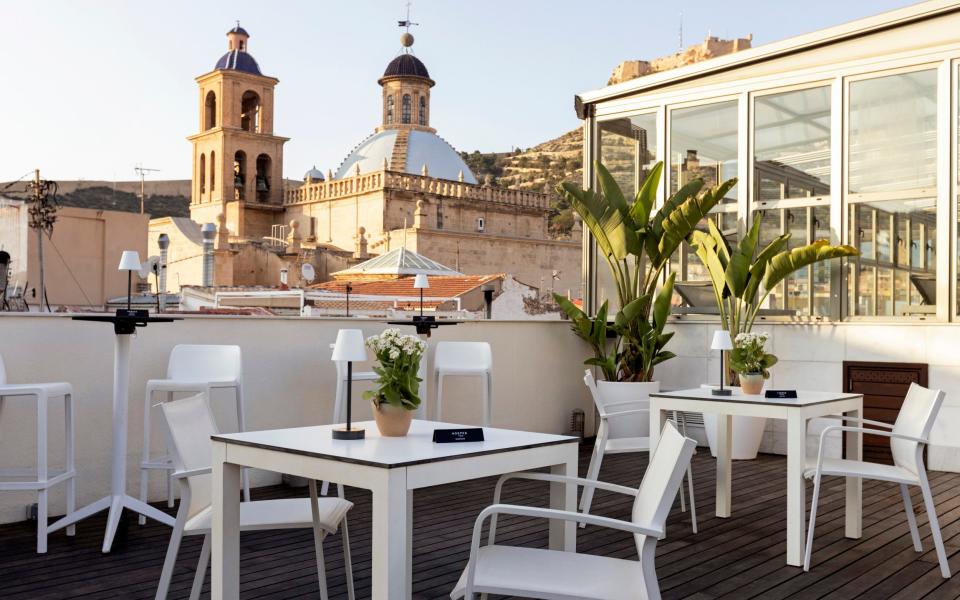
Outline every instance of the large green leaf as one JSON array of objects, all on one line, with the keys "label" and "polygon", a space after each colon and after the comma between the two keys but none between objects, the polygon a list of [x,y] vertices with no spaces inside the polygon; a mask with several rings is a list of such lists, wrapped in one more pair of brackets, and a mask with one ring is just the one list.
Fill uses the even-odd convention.
[{"label": "large green leaf", "polygon": [[[735,297],[742,297],[747,286],[750,273],[750,268],[759,238],[760,219],[755,219],[753,224],[747,234],[732,253],[724,273],[726,283]],[[710,225],[713,231],[720,234],[711,220]]]},{"label": "large green leaf", "polygon": [[654,207],[657,194],[663,169],[663,162],[661,161],[655,164],[648,174],[636,196],[634,203],[630,211],[630,215],[637,229],[643,228],[647,226]]},{"label": "large green leaf", "polygon": [[805,246],[782,252],[771,259],[765,274],[763,283],[766,290],[770,290],[788,276],[798,270],[815,263],[836,258],[855,256],[860,255],[856,249],[849,245],[831,246],[827,240],[818,240]]},{"label": "large green leaf", "polygon": [[707,233],[698,230],[691,233],[691,241],[696,254],[707,270],[718,301],[722,298],[726,296],[727,292],[725,276],[725,269],[716,251],[716,240]]},{"label": "large green leaf", "polygon": [[649,223],[649,232],[644,241],[647,257],[655,264],[659,264],[670,258],[669,254],[664,255],[660,249],[660,243],[664,235],[664,222],[671,212],[688,200],[696,196],[703,186],[703,179],[694,179],[682,187],[664,203],[663,207],[652,216]]},{"label": "large green leaf", "polygon": [[558,193],[565,198],[579,215],[604,255],[615,260],[623,260],[627,255],[626,228],[623,223],[623,214],[606,202],[603,196],[595,193],[591,190],[585,190],[575,185],[566,182],[560,184],[557,189]]},{"label": "large green leaf", "polygon": [[722,183],[718,186],[698,196],[692,197],[675,206],[664,206],[660,213],[667,211],[661,224],[663,232],[658,245],[658,249],[661,256],[670,257],[673,253],[707,215],[722,199],[737,180],[733,179]]},{"label": "large green leaf", "polygon": [[[751,302],[756,296],[769,264],[770,260],[782,250],[786,245],[791,236],[790,232],[777,237],[758,254],[750,269],[750,276],[742,297]],[[753,221],[757,224],[760,220],[757,216]]]},{"label": "large green leaf", "polygon": [[[654,328],[658,336],[661,334],[670,314],[676,273],[672,272],[667,278],[665,283],[657,295],[655,299],[652,313]],[[664,342],[668,341],[669,337]]]},{"label": "large green leaf", "polygon": [[[620,186],[606,167],[597,160],[595,166],[598,182],[607,205],[604,209],[604,227],[607,232],[608,236],[622,237],[627,254],[635,255],[642,251],[636,233],[637,227],[632,218],[630,208]],[[621,261],[624,257],[618,257]]]}]

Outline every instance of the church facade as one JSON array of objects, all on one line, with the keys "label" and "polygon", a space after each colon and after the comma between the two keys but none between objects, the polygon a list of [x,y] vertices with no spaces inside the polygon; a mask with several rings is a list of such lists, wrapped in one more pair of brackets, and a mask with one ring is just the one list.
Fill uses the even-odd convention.
[{"label": "church facade", "polygon": [[[313,167],[306,173],[302,184],[283,180],[283,144],[289,139],[273,133],[275,78],[264,75],[249,50],[249,35],[239,24],[228,32],[228,50],[212,71],[198,77],[200,132],[188,138],[193,146],[191,221],[162,219],[151,222],[151,246],[160,232],[179,238],[181,254],[190,255],[190,239],[199,240],[196,232],[183,231],[210,222],[216,226],[216,285],[276,285],[280,269],[287,268],[292,286],[298,284],[298,263],[311,262],[322,280],[338,269],[403,246],[468,275],[505,272],[541,290],[580,295],[581,240],[579,227],[569,239],[551,238],[547,225],[551,197],[543,193],[498,188],[479,182],[459,154],[431,125],[431,91],[435,84],[423,62],[412,53],[413,35],[401,35],[402,48],[380,77],[382,108],[378,126],[337,167],[324,173]],[[199,283],[201,266],[171,255],[170,262],[182,285]]]}]

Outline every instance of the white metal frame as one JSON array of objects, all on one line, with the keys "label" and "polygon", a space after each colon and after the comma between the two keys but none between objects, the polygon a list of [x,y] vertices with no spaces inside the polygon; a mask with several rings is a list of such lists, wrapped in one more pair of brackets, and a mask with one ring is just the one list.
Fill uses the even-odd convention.
[{"label": "white metal frame", "polygon": [[[945,394],[939,390],[926,390],[913,384],[907,398],[918,390],[924,393],[932,393],[931,411],[922,427],[922,435],[918,437],[897,432],[897,425],[862,418],[840,417],[843,422],[855,422],[860,426],[837,425],[827,426],[821,433],[816,465],[813,469],[807,469],[803,475],[814,478],[814,485],[804,557],[803,568],[809,572],[822,474],[848,477],[860,476],[899,484],[909,527],[915,551],[923,551],[908,486],[920,486],[942,577],[950,578],[951,574],[944,547],[936,510],[923,459],[924,450],[929,443],[929,435]],[[885,469],[869,475],[864,472],[869,470],[857,467],[871,464],[852,460],[828,462],[825,469],[823,451],[827,435],[832,432],[843,432],[859,435],[868,434],[886,437],[892,442],[897,439],[915,442],[914,462],[915,474],[906,469],[900,469],[903,473],[896,473],[894,469]],[[895,455],[894,462],[898,462]]]},{"label": "white metal frame", "polygon": [[[758,396],[712,396],[709,389],[692,389],[673,392],[653,393],[650,397],[651,423],[651,441],[655,447],[659,440],[659,433],[672,411],[679,411],[717,413],[718,419],[716,499],[715,515],[720,518],[730,518],[732,509],[732,416],[739,415],[787,420],[787,517],[786,564],[793,566],[802,566],[804,550],[805,498],[806,441],[808,420],[838,414],[862,419],[863,397],[857,394],[831,394],[816,392],[799,392],[800,399],[774,401]],[[850,538],[860,538],[862,531],[862,486],[859,478],[851,477],[846,481],[846,502],[845,535]],[[862,455],[862,433],[846,432],[847,457],[858,461]]]},{"label": "white metal frame", "polygon": [[[75,425],[72,387],[67,383],[11,384],[6,382],[4,362],[0,356],[0,413],[6,398],[30,397],[34,399],[37,420],[36,427],[36,468],[25,469],[11,468],[0,468],[0,491],[37,491],[37,514],[36,553],[47,553],[48,534],[65,527],[68,536],[75,535],[75,526],[66,520],[74,512],[76,503]],[[48,410],[50,398],[62,397],[64,404],[64,445],[65,449],[64,468],[60,470],[50,469],[48,451]],[[50,489],[62,483],[66,483],[66,516],[53,524],[49,524],[48,511],[48,494]]]},{"label": "white metal frame", "polygon": [[[415,489],[513,472],[548,467],[553,475],[577,476],[578,444],[576,439],[546,446],[520,447],[488,454],[470,455],[467,448],[463,457],[392,468],[381,467],[338,459],[233,443],[227,438],[236,439],[250,434],[234,434],[213,439],[212,596],[213,600],[235,599],[239,593],[239,493],[240,471],[242,467],[260,468],[320,480],[327,479],[372,491],[372,599],[408,600],[412,595],[412,496]],[[576,542],[576,525],[572,522],[551,522],[549,533],[550,547],[557,550],[574,551]],[[576,512],[576,486],[551,484],[550,503],[554,509]],[[413,428],[455,427],[452,423],[415,422]],[[311,436],[329,436],[330,426],[309,428]],[[360,424],[370,431],[376,426],[371,422]],[[367,441],[346,443],[370,444],[369,434]]]}]

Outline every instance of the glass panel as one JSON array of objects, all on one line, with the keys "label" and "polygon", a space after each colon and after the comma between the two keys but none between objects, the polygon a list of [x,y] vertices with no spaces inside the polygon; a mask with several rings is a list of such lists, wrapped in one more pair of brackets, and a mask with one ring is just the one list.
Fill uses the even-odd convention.
[{"label": "glass panel", "polygon": [[936,71],[931,69],[852,82],[849,87],[849,192],[854,193],[887,192],[900,190],[931,189],[936,185]]},{"label": "glass panel", "polygon": [[[831,265],[834,261],[827,261],[813,265],[813,314],[817,316],[830,316],[830,295]],[[830,226],[830,207],[814,207],[812,211],[813,215],[813,240],[830,240],[831,233]]]},{"label": "glass panel", "polygon": [[830,91],[828,86],[756,97],[754,117],[754,158],[757,200],[772,200],[830,195]]},{"label": "glass panel", "polygon": [[[858,273],[859,284],[851,283],[850,309],[851,314],[863,316],[914,316],[935,314],[936,296],[936,263],[928,258],[935,255],[936,198],[909,199],[853,204],[849,210],[849,240],[860,240],[855,244],[861,249],[862,257],[850,260],[852,274]],[[872,240],[876,240],[876,255],[872,254]],[[892,245],[892,232],[897,234],[896,244]]]},{"label": "glass panel", "polygon": [[[738,162],[738,128],[737,101],[729,101],[702,106],[676,109],[671,112],[670,139],[670,189],[673,194],[683,185],[696,178],[702,178],[707,186],[715,186],[720,182],[737,176]],[[740,186],[735,186],[727,194],[723,204],[736,204]]]},{"label": "glass panel", "polygon": [[[598,123],[598,158],[610,172],[630,202],[656,162],[657,144],[656,115],[651,113],[618,119]],[[619,307],[617,291],[604,256],[598,256],[595,270],[597,299],[594,306],[599,307],[604,300],[609,300],[609,310],[615,312]]]}]

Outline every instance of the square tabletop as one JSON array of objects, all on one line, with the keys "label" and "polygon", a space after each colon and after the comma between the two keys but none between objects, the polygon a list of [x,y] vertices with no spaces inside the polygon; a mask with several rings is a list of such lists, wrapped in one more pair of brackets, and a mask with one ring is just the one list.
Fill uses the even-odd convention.
[{"label": "square tabletop", "polygon": [[366,429],[365,440],[333,440],[331,431],[342,424],[246,432],[216,435],[211,438],[216,441],[259,448],[293,454],[385,468],[395,468],[462,458],[568,443],[580,443],[577,437],[487,427],[483,428],[485,440],[481,442],[437,443],[432,441],[434,429],[455,429],[472,427],[458,424],[418,420],[413,420],[408,435],[403,437],[382,437],[373,421],[353,423],[353,427]]},{"label": "square tabletop", "polygon": [[712,395],[712,388],[706,387],[688,389],[665,392],[650,393],[651,398],[681,399],[727,403],[740,403],[779,406],[794,406],[801,407],[859,398],[862,394],[838,392],[809,391],[797,390],[797,398],[767,398],[763,394],[755,395],[745,394],[737,388],[728,388],[732,390],[731,395],[726,396]]}]

